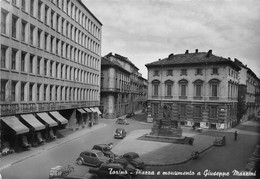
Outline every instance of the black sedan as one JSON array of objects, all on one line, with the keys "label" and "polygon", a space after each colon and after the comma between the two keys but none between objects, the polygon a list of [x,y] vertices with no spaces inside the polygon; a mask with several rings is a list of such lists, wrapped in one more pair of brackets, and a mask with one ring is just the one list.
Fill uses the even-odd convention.
[{"label": "black sedan", "polygon": [[108,162],[110,158],[109,158],[105,156],[104,155],[101,151],[95,150],[91,150],[87,151],[81,152],[79,156],[76,161],[77,164],[80,165],[84,164],[92,166],[99,166],[103,163]]},{"label": "black sedan", "polygon": [[137,153],[133,152],[127,152],[129,153],[125,153],[122,157],[124,158],[132,165],[136,168],[139,169],[143,169],[145,168],[145,164],[141,159]]},{"label": "black sedan", "polygon": [[126,136],[126,132],[125,129],[121,128],[117,128],[115,134],[114,133],[114,138],[118,139],[122,139]]}]

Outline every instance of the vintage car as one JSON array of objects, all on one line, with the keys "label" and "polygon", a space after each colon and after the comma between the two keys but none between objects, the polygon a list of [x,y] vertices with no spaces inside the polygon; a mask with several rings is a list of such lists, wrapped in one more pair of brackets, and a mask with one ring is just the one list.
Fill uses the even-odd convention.
[{"label": "vintage car", "polygon": [[133,152],[127,152],[129,153],[125,153],[125,154],[121,156],[124,158],[132,165],[136,168],[139,169],[143,169],[145,168],[145,164],[141,159],[137,153]]},{"label": "vintage car", "polygon": [[97,144],[93,146],[92,149],[93,150],[97,150],[102,152],[106,157],[113,158],[116,156],[111,150],[111,146],[107,144]]},{"label": "vintage car", "polygon": [[112,178],[110,179],[119,178],[125,178],[129,179],[132,178],[130,171],[134,170],[134,167],[133,167],[129,170],[125,168],[122,164],[118,163],[104,163],[98,168],[91,168],[89,169],[89,173],[97,176],[100,178]]},{"label": "vintage car", "polygon": [[79,156],[76,161],[77,164],[80,165],[84,164],[86,165],[95,166],[99,166],[103,163],[107,162],[111,159],[107,157],[100,151],[98,150],[89,150],[87,151],[81,152]]},{"label": "vintage car", "polygon": [[129,124],[125,118],[118,118],[116,122],[118,124],[125,125],[129,125]]},{"label": "vintage car", "polygon": [[126,135],[126,133],[125,129],[121,128],[117,128],[114,135],[114,138],[119,139],[123,139]]}]

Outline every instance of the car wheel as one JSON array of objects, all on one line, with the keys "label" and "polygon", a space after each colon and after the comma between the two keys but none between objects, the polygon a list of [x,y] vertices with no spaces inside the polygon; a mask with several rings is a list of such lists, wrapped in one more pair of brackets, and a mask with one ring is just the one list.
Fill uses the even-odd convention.
[{"label": "car wheel", "polygon": [[78,159],[77,162],[78,165],[82,165],[83,163],[84,162],[80,159]]}]

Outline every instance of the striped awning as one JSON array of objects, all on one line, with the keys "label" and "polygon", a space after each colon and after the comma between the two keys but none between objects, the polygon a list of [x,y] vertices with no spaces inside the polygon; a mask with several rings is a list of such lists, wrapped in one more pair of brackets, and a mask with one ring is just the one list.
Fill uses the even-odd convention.
[{"label": "striped awning", "polygon": [[85,108],[83,109],[87,112],[91,112],[90,113],[92,112],[89,108]]},{"label": "striped awning", "polygon": [[38,119],[31,114],[27,114],[25,115],[21,115],[21,116],[29,125],[35,129],[35,131],[36,131],[40,130],[45,129],[45,125],[41,123]]},{"label": "striped awning", "polygon": [[37,113],[37,117],[38,116],[49,125],[49,127],[57,126],[58,124],[56,121],[51,118],[48,114],[43,112],[44,113]]},{"label": "striped awning", "polygon": [[69,123],[68,122],[67,118],[66,120],[61,114],[60,116],[60,113],[56,111],[53,111],[49,113],[54,117],[56,118],[54,119],[56,119],[60,122],[61,122],[62,125],[65,124]]},{"label": "striped awning", "polygon": [[86,112],[86,111],[82,109],[78,109],[76,110],[83,114],[87,113]]},{"label": "striped awning", "polygon": [[16,134],[22,134],[28,132],[29,132],[29,128],[27,128],[24,124],[20,122],[18,118],[14,116],[8,116],[6,117],[2,117],[2,121],[6,124],[16,132]]},{"label": "striped awning", "polygon": [[99,116],[100,115],[102,114],[99,109],[98,107],[93,108],[95,109]]},{"label": "striped awning", "polygon": [[94,108],[91,108],[89,109],[93,112],[97,112]]}]

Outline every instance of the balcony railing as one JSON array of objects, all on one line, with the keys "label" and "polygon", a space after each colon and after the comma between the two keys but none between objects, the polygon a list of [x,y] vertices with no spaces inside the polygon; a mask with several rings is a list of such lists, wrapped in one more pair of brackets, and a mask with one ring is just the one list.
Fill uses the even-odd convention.
[{"label": "balcony railing", "polygon": [[0,104],[0,108],[1,116],[8,115],[12,115],[22,113],[36,112],[40,112],[54,110],[68,109],[75,108],[79,108],[95,106],[99,106],[101,102],[97,101],[73,101],[65,102],[67,101],[63,102],[45,102],[33,103],[35,102],[22,103],[2,104]]}]

